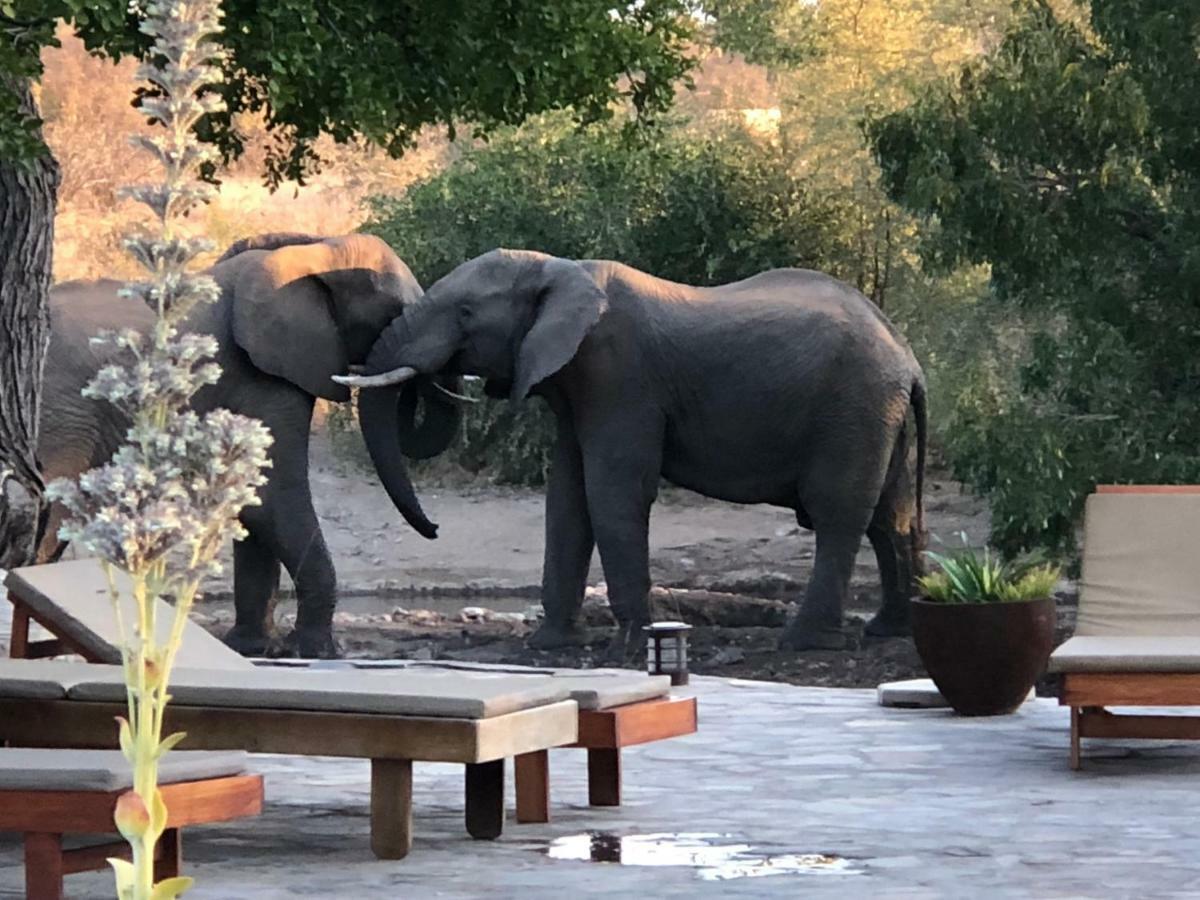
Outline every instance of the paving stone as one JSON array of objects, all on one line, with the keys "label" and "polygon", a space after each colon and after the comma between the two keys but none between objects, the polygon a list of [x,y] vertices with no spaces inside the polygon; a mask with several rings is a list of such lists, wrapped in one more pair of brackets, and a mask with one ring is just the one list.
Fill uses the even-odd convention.
[{"label": "paving stone", "polygon": [[[1200,744],[1086,741],[1084,771],[1067,769],[1067,712],[1048,699],[1031,700],[1012,716],[964,720],[944,710],[897,710],[878,707],[874,691],[834,690],[700,678],[690,686],[700,698],[700,734],[625,751],[626,805],[616,809],[587,807],[585,754],[565,749],[552,754],[553,822],[518,826],[510,816],[503,836],[495,842],[473,842],[462,829],[462,767],[430,763],[415,767],[415,845],[408,860],[377,862],[368,849],[369,766],[365,761],[268,756],[250,757],[251,768],[267,775],[267,807],[261,819],[189,830],[185,843],[189,872],[198,881],[188,900],[407,897],[449,900],[683,898],[1021,898],[1199,896],[1200,824],[1193,799],[1200,772]],[[591,832],[626,838],[645,835],[712,834],[713,854],[735,857],[731,870],[753,870],[753,859],[828,854],[846,859],[844,870],[710,880],[700,866],[642,866],[549,858],[551,842]],[[0,837],[0,899],[21,897],[20,843],[13,834]],[[68,876],[69,897],[112,897],[108,872]]]}]

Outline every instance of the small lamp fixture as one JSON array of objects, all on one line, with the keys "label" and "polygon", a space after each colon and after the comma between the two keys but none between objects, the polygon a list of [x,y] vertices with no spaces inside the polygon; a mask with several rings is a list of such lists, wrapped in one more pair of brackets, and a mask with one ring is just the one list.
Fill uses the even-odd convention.
[{"label": "small lamp fixture", "polygon": [[693,627],[683,622],[665,621],[652,623],[642,628],[647,635],[647,672],[652,675],[669,675],[673,686],[688,684],[687,632]]}]

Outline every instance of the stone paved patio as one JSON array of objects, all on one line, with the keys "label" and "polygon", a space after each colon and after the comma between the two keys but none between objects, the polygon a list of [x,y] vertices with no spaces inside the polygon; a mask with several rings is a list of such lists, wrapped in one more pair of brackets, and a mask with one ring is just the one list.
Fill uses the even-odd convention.
[{"label": "stone paved patio", "polygon": [[[417,839],[411,856],[403,862],[376,862],[367,848],[368,766],[361,762],[258,756],[257,765],[267,776],[268,808],[260,820],[192,831],[184,845],[198,885],[188,898],[497,898],[890,897],[1200,897],[1200,821],[1195,800],[1200,782],[1200,746],[1177,743],[1093,745],[1083,773],[1071,773],[1066,766],[1067,715],[1048,699],[1029,702],[1017,715],[985,720],[958,719],[943,711],[883,710],[869,692],[705,679],[693,684],[701,703],[701,734],[627,752],[627,804],[619,810],[587,808],[582,753],[564,750],[553,755],[555,818],[550,825],[510,825],[496,843],[473,843],[461,826],[461,768],[438,765],[418,766],[415,789]],[[645,866],[553,859],[545,852],[555,838],[574,848],[589,847],[588,830],[626,837],[659,833],[706,834],[707,854],[735,854],[735,863],[816,853],[842,857],[844,868],[713,880],[737,867]],[[20,897],[19,849],[13,835],[0,837],[0,897]],[[70,876],[71,897],[111,897],[108,874]],[[594,841],[611,855],[613,841]],[[740,856],[725,845],[749,845]]]}]

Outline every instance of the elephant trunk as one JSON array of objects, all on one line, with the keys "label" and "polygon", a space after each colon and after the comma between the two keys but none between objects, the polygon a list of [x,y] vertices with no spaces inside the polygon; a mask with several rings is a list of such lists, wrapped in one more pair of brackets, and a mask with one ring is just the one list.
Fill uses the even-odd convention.
[{"label": "elephant trunk", "polygon": [[361,430],[375,468],[390,498],[408,523],[423,536],[430,539],[437,537],[437,526],[428,519],[422,508],[408,474],[399,440],[401,415],[399,398],[394,390],[360,390],[357,402]]},{"label": "elephant trunk", "polygon": [[[456,436],[461,419],[461,413],[458,405],[437,389],[439,385],[445,390],[457,393],[461,390],[461,381],[456,377],[443,375],[432,378],[422,376],[406,383],[400,391],[397,400],[398,416],[396,436],[402,452],[411,459],[421,460],[431,458],[445,451]],[[417,422],[417,411],[423,400],[423,413],[419,426]]]}]

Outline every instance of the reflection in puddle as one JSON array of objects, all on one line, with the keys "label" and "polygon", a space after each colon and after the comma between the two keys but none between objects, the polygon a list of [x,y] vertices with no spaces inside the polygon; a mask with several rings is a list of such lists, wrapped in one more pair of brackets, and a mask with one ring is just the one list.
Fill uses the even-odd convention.
[{"label": "reflection in puddle", "polygon": [[700,879],[713,881],[787,874],[858,874],[844,858],[819,854],[764,853],[745,843],[718,843],[731,835],[712,833],[649,834],[624,836],[593,832],[559,838],[551,843],[547,851],[550,858],[600,862],[639,866],[678,866],[695,868]]}]

